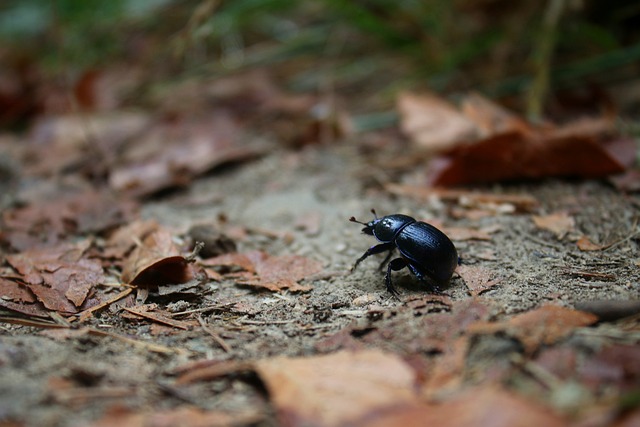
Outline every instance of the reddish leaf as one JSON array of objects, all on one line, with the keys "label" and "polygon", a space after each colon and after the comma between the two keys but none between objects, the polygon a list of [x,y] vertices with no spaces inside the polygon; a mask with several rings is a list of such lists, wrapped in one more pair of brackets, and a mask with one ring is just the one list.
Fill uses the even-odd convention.
[{"label": "reddish leaf", "polygon": [[463,113],[459,112],[445,102],[432,96],[402,95],[399,104],[403,128],[417,144],[439,150],[450,149],[445,155],[435,159],[429,166],[429,182],[435,186],[449,186],[481,182],[488,182],[528,178],[533,179],[551,176],[599,177],[622,172],[633,163],[635,156],[635,147],[632,140],[615,138],[615,124],[610,118],[586,119],[560,126],[547,125],[533,126],[489,101],[476,95],[472,95],[464,101]]},{"label": "reddish leaf", "polygon": [[410,136],[415,143],[424,148],[435,150],[441,150],[452,147],[462,141],[470,140],[476,136],[476,128],[470,120],[445,101],[433,95],[416,95],[408,93],[402,93],[398,99],[398,108],[401,118],[401,127],[404,133]]},{"label": "reddish leaf", "polygon": [[219,113],[212,117],[163,123],[158,124],[144,136],[128,147],[118,165],[110,174],[110,184],[112,188],[138,196],[148,195],[165,188],[185,185],[195,176],[203,173],[223,163],[241,160],[255,156],[258,152],[237,144],[239,130],[230,117]]},{"label": "reddish leaf", "polygon": [[87,191],[59,197],[59,198],[32,204],[26,207],[6,210],[2,216],[4,230],[0,236],[4,240],[10,243],[14,249],[21,250],[45,244],[56,244],[70,234],[94,232],[98,232],[119,224],[131,217],[136,210],[136,206],[132,201],[118,199],[108,193],[92,191]]},{"label": "reddish leaf", "polygon": [[66,244],[50,248],[42,249],[35,249],[17,254],[7,256],[7,261],[21,276],[26,285],[48,309],[64,313],[77,313],[84,304],[87,297],[94,286],[103,283],[104,277],[101,265],[95,261],[85,257],[84,253],[87,246]]},{"label": "reddish leaf", "polygon": [[155,287],[160,285],[184,283],[192,279],[195,275],[191,265],[180,253],[173,240],[173,236],[168,230],[158,229],[151,233],[142,241],[142,245],[137,246],[125,262],[122,275],[123,282],[141,286],[151,286]]},{"label": "reddish leaf", "polygon": [[375,414],[382,409],[397,407],[418,402],[415,387],[415,375],[411,368],[397,356],[376,350],[368,350],[357,352],[339,352],[331,355],[302,358],[277,357],[256,362],[256,370],[266,385],[282,425],[289,426],[317,425],[328,426],[339,426],[346,425]]},{"label": "reddish leaf", "polygon": [[523,345],[526,352],[530,354],[537,350],[540,346],[552,344],[571,334],[575,328],[595,323],[598,319],[595,315],[558,306],[548,305],[516,316],[509,320],[501,322],[487,323],[478,322],[470,327],[470,333],[482,334],[503,332],[519,340]]},{"label": "reddish leaf", "polygon": [[323,265],[319,262],[305,257],[294,255],[270,256],[263,252],[254,251],[245,253],[226,254],[215,258],[206,260],[206,265],[213,266],[235,266],[253,274],[244,276],[238,279],[238,283],[260,288],[264,288],[274,292],[284,289],[288,289],[293,292],[309,291],[311,287],[301,285],[296,282],[321,271]]},{"label": "reddish leaf", "polygon": [[463,279],[472,296],[476,296],[492,288],[500,283],[500,279],[494,279],[495,273],[487,268],[476,266],[461,265],[455,270]]},{"label": "reddish leaf", "polygon": [[610,246],[608,245],[601,245],[593,243],[587,236],[581,236],[579,240],[576,243],[577,247],[582,251],[595,251],[602,250]]},{"label": "reddish leaf", "polygon": [[176,426],[187,427],[221,426],[236,425],[252,425],[260,421],[261,417],[255,413],[250,411],[243,412],[227,413],[219,411],[205,411],[201,409],[188,406],[181,406],[175,409],[155,411],[148,410],[137,412],[120,407],[114,407],[109,410],[97,421],[87,425],[90,427],[109,427],[113,426],[124,427],[145,427],[149,426],[160,427],[172,427]]},{"label": "reddish leaf", "polygon": [[574,230],[575,224],[574,219],[565,212],[559,212],[542,216],[533,216],[532,219],[537,228],[549,231],[555,234],[558,239],[561,239],[569,233]]},{"label": "reddish leaf", "polygon": [[116,152],[122,145],[126,141],[142,132],[150,123],[150,117],[146,114],[130,112],[111,112],[82,115],[75,113],[68,115],[44,117],[35,124],[31,131],[29,143],[27,147],[29,153],[26,171],[35,174],[54,175],[71,168],[90,165],[94,172],[97,168],[96,162],[100,162],[100,166],[106,166],[104,162],[110,160],[104,156]]},{"label": "reddish leaf", "polygon": [[567,425],[566,421],[548,409],[512,393],[493,387],[473,388],[461,395],[448,399],[441,403],[413,405],[401,408],[392,408],[378,412],[375,417],[371,417],[354,424],[358,426],[391,427],[445,426],[450,427],[534,427],[538,426],[553,427],[561,427]]}]

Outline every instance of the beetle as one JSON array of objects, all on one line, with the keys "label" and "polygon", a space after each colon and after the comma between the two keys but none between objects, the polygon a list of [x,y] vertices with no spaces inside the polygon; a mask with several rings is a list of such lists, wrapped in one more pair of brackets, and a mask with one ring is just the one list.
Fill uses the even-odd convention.
[{"label": "beetle", "polygon": [[[459,262],[457,251],[453,243],[442,231],[427,223],[418,221],[410,216],[399,214],[394,214],[381,217],[372,209],[374,219],[367,223],[361,222],[352,217],[348,220],[364,225],[362,232],[375,237],[380,243],[369,248],[354,264],[352,271],[364,260],[372,255],[390,251],[380,265],[380,269],[388,262],[385,279],[386,288],[393,295],[397,297],[399,293],[393,285],[391,279],[391,272],[400,270],[406,267],[422,282],[426,283],[427,278],[431,279],[430,285],[433,291],[440,293],[440,285],[446,284],[450,279]],[[400,253],[400,257],[389,261],[396,247]]]}]

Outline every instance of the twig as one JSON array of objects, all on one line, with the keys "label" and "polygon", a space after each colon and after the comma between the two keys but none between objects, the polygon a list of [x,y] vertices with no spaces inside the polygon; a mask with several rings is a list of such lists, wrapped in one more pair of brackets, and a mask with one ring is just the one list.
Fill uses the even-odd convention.
[{"label": "twig", "polygon": [[110,337],[130,344],[134,346],[146,349],[157,353],[168,354],[189,354],[189,351],[181,348],[172,348],[157,344],[138,340],[124,336],[114,333],[91,328],[87,328],[88,333],[92,335]]},{"label": "twig", "polygon": [[112,298],[97,305],[88,309],[83,311],[84,312],[79,313],[78,321],[81,323],[87,320],[93,313],[106,307],[130,294],[133,290],[133,288],[129,287]]},{"label": "twig", "polygon": [[201,316],[198,316],[197,319],[201,326],[203,330],[209,334],[220,346],[224,351],[228,353],[232,351],[232,349],[224,340],[224,339],[209,327]]}]

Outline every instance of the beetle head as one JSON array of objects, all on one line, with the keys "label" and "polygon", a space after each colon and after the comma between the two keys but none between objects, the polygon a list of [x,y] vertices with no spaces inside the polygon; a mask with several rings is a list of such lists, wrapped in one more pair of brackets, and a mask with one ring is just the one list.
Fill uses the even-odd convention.
[{"label": "beetle head", "polygon": [[368,235],[372,235],[373,237],[374,233],[373,231],[375,227],[375,226],[380,220],[380,218],[378,218],[376,213],[374,209],[370,209],[374,216],[374,219],[367,223],[362,222],[358,221],[355,217],[351,216],[349,220],[353,222],[361,224],[365,226],[362,230],[363,233]]}]

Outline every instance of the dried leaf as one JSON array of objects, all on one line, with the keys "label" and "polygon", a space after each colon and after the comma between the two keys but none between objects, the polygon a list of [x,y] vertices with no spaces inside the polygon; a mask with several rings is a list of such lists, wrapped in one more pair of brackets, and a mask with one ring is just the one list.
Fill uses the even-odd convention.
[{"label": "dried leaf", "polygon": [[506,205],[510,205],[514,207],[513,211],[518,212],[529,212],[538,206],[538,201],[533,197],[529,195],[519,194],[507,194],[485,193],[474,191],[456,189],[434,188],[423,186],[400,184],[386,184],[385,189],[393,194],[412,197],[421,200],[427,200],[433,197],[444,200],[452,201],[468,208],[489,209],[499,212],[503,210],[499,207]]},{"label": "dried leaf", "polygon": [[499,332],[503,332],[519,340],[523,345],[528,354],[535,352],[540,346],[552,344],[571,334],[575,328],[595,323],[598,319],[595,315],[558,306],[548,305],[516,316],[509,320],[501,322],[485,323],[480,322],[473,325],[469,328],[469,333],[482,334],[491,334]]},{"label": "dried leaf", "polygon": [[601,245],[593,243],[587,236],[581,236],[577,242],[576,243],[577,247],[582,251],[595,251],[602,250],[608,247],[610,245]]},{"label": "dried leaf", "polygon": [[256,274],[246,275],[237,279],[238,283],[276,292],[285,289],[295,292],[301,292],[311,290],[310,286],[304,286],[297,283],[299,281],[321,271],[323,265],[319,262],[305,257],[294,255],[270,256],[263,252],[254,251],[245,253],[227,254],[211,259],[206,260],[206,266],[236,266],[247,272]]},{"label": "dried leaf", "polygon": [[256,370],[266,385],[282,425],[293,426],[311,425],[334,426],[346,425],[374,415],[382,409],[397,407],[418,402],[415,391],[415,374],[409,366],[397,356],[376,350],[368,350],[357,352],[339,352],[331,355],[302,358],[277,357],[256,362]]},{"label": "dried leaf", "polygon": [[492,386],[472,388],[461,395],[457,395],[440,403],[415,405],[381,411],[376,416],[361,421],[354,425],[372,427],[405,427],[432,426],[465,427],[485,426],[498,427],[532,427],[536,426],[555,427],[561,427],[567,425],[567,421],[555,414],[550,410],[515,394]]},{"label": "dried leaf", "polygon": [[472,296],[476,296],[492,288],[500,283],[500,279],[494,279],[495,273],[487,268],[476,266],[460,265],[456,270],[457,272],[463,279]]},{"label": "dried leaf", "polygon": [[483,182],[492,182],[519,179],[536,179],[553,176],[561,176],[591,178],[600,177],[622,172],[632,164],[635,149],[632,140],[606,139],[607,133],[613,130],[612,124],[609,128],[578,124],[552,130],[539,129],[533,134],[524,134],[520,132],[507,132],[494,135],[471,144],[464,144],[444,156],[436,158],[429,164],[428,181],[433,186],[451,186]]},{"label": "dried leaf", "polygon": [[54,247],[43,249],[35,249],[7,256],[7,261],[21,276],[26,285],[48,309],[64,313],[77,313],[83,305],[93,287],[104,282],[104,277],[102,267],[98,262],[85,257],[86,244],[73,245],[65,244]]},{"label": "dried leaf", "polygon": [[3,231],[0,238],[10,243],[15,250],[23,250],[38,246],[57,244],[71,234],[95,232],[99,232],[111,227],[118,225],[132,217],[137,208],[136,204],[129,200],[117,198],[109,193],[92,191],[85,191],[59,197],[55,199],[34,203],[28,206],[4,211],[2,215]]},{"label": "dried leaf", "polygon": [[561,239],[569,233],[573,231],[575,226],[575,222],[573,218],[565,212],[558,212],[552,214],[541,216],[533,216],[532,219],[537,228],[550,231],[555,234],[557,239]]},{"label": "dried leaf", "polygon": [[257,155],[257,151],[237,144],[239,130],[230,117],[224,114],[216,114],[212,117],[204,117],[197,120],[185,120],[158,124],[143,137],[136,140],[135,144],[129,145],[117,167],[112,170],[110,177],[110,188],[137,196],[148,195],[166,188],[185,185],[194,177],[226,162],[243,160]]},{"label": "dried leaf", "polygon": [[168,230],[160,228],[154,231],[143,240],[142,245],[137,246],[125,262],[122,275],[123,282],[144,287],[155,287],[166,284],[178,284],[187,282],[194,278],[195,274],[191,264],[181,255],[173,240],[173,235]]},{"label": "dried leaf", "polygon": [[234,425],[251,425],[259,422],[261,418],[257,413],[249,411],[243,412],[229,413],[218,411],[206,411],[201,409],[188,406],[181,406],[175,409],[156,411],[147,411],[135,412],[130,409],[126,409],[122,407],[114,407],[105,413],[103,417],[95,422],[87,425],[90,427],[109,427],[113,426],[126,427],[145,427],[149,426],[160,427],[172,427],[176,426],[185,427],[223,426]]},{"label": "dried leaf", "polygon": [[411,137],[412,141],[421,147],[438,151],[455,146],[460,142],[472,139],[476,134],[476,127],[470,120],[445,101],[433,95],[416,95],[409,93],[402,93],[398,98],[398,108],[401,118],[401,128],[404,133]]}]

